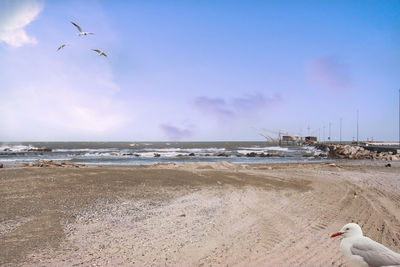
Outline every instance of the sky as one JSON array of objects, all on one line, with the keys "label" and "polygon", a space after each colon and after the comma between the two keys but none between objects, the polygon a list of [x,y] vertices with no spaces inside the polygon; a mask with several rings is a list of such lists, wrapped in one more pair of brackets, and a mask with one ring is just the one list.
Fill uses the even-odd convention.
[{"label": "sky", "polygon": [[[153,0],[123,1],[0,0],[0,141],[264,141],[260,133],[274,137],[280,131],[295,135],[313,135],[327,140],[329,135],[332,140],[351,140],[357,137],[357,110],[358,118],[359,140],[399,140],[400,36],[400,1],[392,1],[271,1],[207,1],[157,1]],[[93,32],[93,35],[79,36],[71,21],[79,24],[84,31]],[[92,49],[101,49],[109,57],[99,56]],[[62,50],[56,51],[61,44],[67,44]]]}]

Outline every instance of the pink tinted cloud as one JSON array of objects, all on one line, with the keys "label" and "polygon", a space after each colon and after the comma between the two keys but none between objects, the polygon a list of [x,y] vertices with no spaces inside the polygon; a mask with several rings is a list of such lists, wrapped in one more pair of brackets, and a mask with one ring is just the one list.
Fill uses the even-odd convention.
[{"label": "pink tinted cloud", "polygon": [[308,63],[306,67],[306,72],[308,80],[315,86],[322,87],[326,89],[333,90],[343,90],[351,88],[352,82],[351,80],[349,68],[347,64],[339,61],[333,57],[325,57],[327,56],[317,58]]},{"label": "pink tinted cloud", "polygon": [[263,94],[257,93],[255,94],[249,94],[231,99],[227,100],[220,98],[211,98],[204,96],[199,97],[195,99],[195,107],[201,112],[205,115],[216,119],[220,121],[224,121],[228,119],[234,119],[242,117],[249,117],[256,115],[260,111],[278,105],[283,102],[282,98],[279,94],[275,94],[270,97],[265,97]]},{"label": "pink tinted cloud", "polygon": [[221,98],[211,98],[204,96],[200,96],[202,97],[197,97],[195,100],[195,107],[203,113],[207,115],[216,116],[219,118],[230,118],[234,116],[234,113],[227,104],[225,100]]},{"label": "pink tinted cloud", "polygon": [[159,126],[163,132],[167,137],[167,138],[171,140],[178,141],[183,139],[190,138],[193,134],[193,132],[191,130],[187,129],[181,129],[172,125],[167,124],[163,124]]},{"label": "pink tinted cloud", "polygon": [[280,94],[275,94],[270,97],[266,97],[263,95],[259,93],[255,94],[249,94],[242,97],[235,98],[233,101],[233,105],[234,109],[238,112],[248,111],[253,112],[253,111],[271,107],[280,104],[282,101]]}]

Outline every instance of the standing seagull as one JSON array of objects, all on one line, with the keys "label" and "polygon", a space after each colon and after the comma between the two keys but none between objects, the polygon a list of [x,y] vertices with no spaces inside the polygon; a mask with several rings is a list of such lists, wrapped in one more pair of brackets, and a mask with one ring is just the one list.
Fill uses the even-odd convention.
[{"label": "standing seagull", "polygon": [[71,21],[71,22],[79,31],[78,36],[82,36],[90,34],[94,34],[95,33],[87,32],[83,32],[80,26],[75,23]]},{"label": "standing seagull", "polygon": [[102,55],[106,57],[108,56],[102,51],[98,49],[91,49],[96,52],[97,52],[99,56],[103,56]]},{"label": "standing seagull", "polygon": [[383,245],[374,241],[367,237],[363,236],[361,227],[357,224],[353,223],[349,223],[344,226],[339,232],[331,235],[331,238],[342,235],[344,237],[341,242],[340,245],[341,252],[352,266],[372,267],[395,266],[400,266],[400,254],[394,252],[387,248]]},{"label": "standing seagull", "polygon": [[63,44],[56,50],[58,51],[65,47],[66,45],[67,44]]}]

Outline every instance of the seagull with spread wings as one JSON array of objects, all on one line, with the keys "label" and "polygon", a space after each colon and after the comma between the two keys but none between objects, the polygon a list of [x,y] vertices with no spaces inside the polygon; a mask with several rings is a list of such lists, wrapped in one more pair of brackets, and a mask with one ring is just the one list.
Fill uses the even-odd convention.
[{"label": "seagull with spread wings", "polygon": [[103,56],[102,55],[106,57],[108,56],[105,54],[106,53],[98,49],[91,49],[96,52],[97,52],[99,56]]},{"label": "seagull with spread wings", "polygon": [[58,51],[62,49],[66,46],[66,44],[62,44],[57,50]]},{"label": "seagull with spread wings", "polygon": [[89,34],[93,35],[95,33],[89,32],[83,32],[81,27],[75,23],[71,21],[71,22],[79,31],[78,36],[82,36],[89,35]]}]

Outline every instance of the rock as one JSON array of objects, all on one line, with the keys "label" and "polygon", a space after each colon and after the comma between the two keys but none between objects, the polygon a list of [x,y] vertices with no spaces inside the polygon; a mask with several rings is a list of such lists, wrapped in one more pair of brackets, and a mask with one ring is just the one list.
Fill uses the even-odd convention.
[{"label": "rock", "polygon": [[384,166],[386,167],[391,167],[391,164],[389,163]]},{"label": "rock", "polygon": [[3,168],[3,164],[1,162],[0,164],[0,168]]},{"label": "rock", "polygon": [[379,153],[375,151],[370,151],[362,147],[356,146],[344,145],[328,145],[328,157],[332,158],[347,159],[357,159],[361,160],[365,159],[380,160],[398,160],[398,157],[392,152],[383,152]]},{"label": "rock", "polygon": [[27,150],[30,152],[36,151],[43,152],[50,152],[53,150],[51,149],[46,147],[43,147],[39,148],[32,148]]},{"label": "rock", "polygon": [[47,160],[49,161],[39,161],[32,163],[21,163],[20,166],[23,167],[42,167],[46,168],[51,167],[72,167],[77,168],[86,166],[82,164],[70,163],[64,163],[66,162],[61,163],[55,162],[51,160]]},{"label": "rock", "polygon": [[228,157],[228,155],[224,153],[221,153],[216,156],[220,157]]},{"label": "rock", "polygon": [[189,156],[195,156],[195,153],[190,153]]},{"label": "rock", "polygon": [[159,157],[162,156],[158,153],[154,153],[154,157]]},{"label": "rock", "polygon": [[257,155],[257,153],[253,152],[249,153],[247,153],[246,156],[249,157],[256,157]]}]

